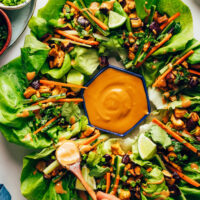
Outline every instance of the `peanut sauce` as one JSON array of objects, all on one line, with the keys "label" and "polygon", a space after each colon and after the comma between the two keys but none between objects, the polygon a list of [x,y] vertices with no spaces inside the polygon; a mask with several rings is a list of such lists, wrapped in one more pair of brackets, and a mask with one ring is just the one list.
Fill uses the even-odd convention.
[{"label": "peanut sauce", "polygon": [[66,194],[67,192],[67,191],[63,189],[62,182],[63,181],[59,181],[59,182],[55,184],[55,190],[57,194]]},{"label": "peanut sauce", "polygon": [[139,78],[130,74],[115,69],[109,68],[101,73],[88,87],[84,94],[85,103],[89,119],[91,124],[97,127],[121,134],[125,133],[127,131],[131,128],[144,116],[148,113],[148,107],[146,95],[143,84],[142,80]]}]

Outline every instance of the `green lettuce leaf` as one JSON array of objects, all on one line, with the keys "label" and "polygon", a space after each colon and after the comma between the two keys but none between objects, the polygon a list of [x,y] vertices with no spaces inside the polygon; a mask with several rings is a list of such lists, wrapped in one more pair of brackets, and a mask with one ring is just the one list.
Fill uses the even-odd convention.
[{"label": "green lettuce leaf", "polygon": [[80,200],[77,193],[75,189],[75,183],[76,179],[74,175],[73,175],[69,172],[61,179],[63,188],[66,192],[66,194],[57,194],[55,190],[55,183],[50,179],[46,179],[44,178],[42,173],[41,173],[37,171],[36,173],[36,168],[35,168],[38,162],[42,160],[50,160],[51,158],[51,154],[56,150],[52,147],[43,150],[39,153],[35,153],[24,157],[23,162],[23,167],[21,177],[21,191],[24,196],[29,200],[68,200],[75,199]]},{"label": "green lettuce leaf", "polygon": [[28,35],[25,39],[25,43],[23,48],[21,50],[22,64],[26,67],[28,72],[30,72],[34,71],[39,72],[42,67],[46,61],[50,49],[49,48],[47,45],[39,41],[32,35]]},{"label": "green lettuce leaf", "polygon": [[[147,180],[148,184],[143,185],[146,187],[143,187],[143,191],[145,191],[147,193],[152,195],[153,196],[148,198],[151,199],[155,199],[160,197],[162,196],[158,194],[164,190],[167,191],[168,189],[167,185],[166,184],[164,180],[161,184],[150,184],[161,180],[165,177],[164,176],[161,170],[156,167],[148,174]],[[158,195],[155,194],[157,193]]]},{"label": "green lettuce leaf", "polygon": [[158,61],[159,60],[155,61],[151,61],[149,60],[143,64],[143,67],[141,67],[139,72],[142,74],[145,80],[147,87],[151,86],[155,81],[159,74],[159,70],[165,65],[165,59],[161,59]]},{"label": "green lettuce leaf", "polygon": [[162,47],[152,55],[161,55],[171,52],[182,50],[184,49],[188,41],[192,39],[193,37],[193,21],[190,9],[180,0],[175,0],[177,1],[171,0],[158,0],[157,9],[161,14],[165,14],[165,13],[169,16],[171,16],[178,12],[180,12],[180,16],[174,21],[179,22],[180,22],[181,26],[181,31],[177,34],[172,37],[169,42],[166,43],[166,46]]},{"label": "green lettuce leaf", "polygon": [[193,64],[199,64],[200,62],[200,47],[199,47],[195,49],[193,54],[188,58],[188,63]]},{"label": "green lettuce leaf", "polygon": [[106,167],[102,167],[98,165],[93,168],[91,170],[89,174],[90,176],[98,178],[103,177],[106,173],[110,171],[110,168],[108,167],[104,168]]},{"label": "green lettuce leaf", "polygon": [[0,87],[0,131],[8,141],[31,148],[43,148],[48,146],[52,144],[52,141],[44,136],[39,135],[37,136],[33,135],[29,123],[30,125],[31,118],[23,119],[17,117],[17,113],[23,108],[22,100],[24,99],[23,93],[28,84],[26,77],[26,68],[22,67],[21,58],[17,58],[4,66],[0,70],[0,83],[2,87]]},{"label": "green lettuce leaf", "polygon": [[75,48],[71,54],[75,61],[75,63],[72,67],[78,71],[86,75],[92,75],[99,65],[99,61],[98,52],[94,49],[90,49],[82,47],[75,47]]},{"label": "green lettuce leaf", "polygon": [[29,24],[29,28],[30,28],[32,33],[38,38],[40,38],[44,35],[48,33],[52,33],[53,31],[52,27],[49,23],[50,20],[55,19],[55,20],[58,19],[62,10],[62,9],[66,2],[65,0],[49,0],[47,4],[42,8],[38,11],[38,13],[37,17],[33,16],[30,21]]},{"label": "green lettuce leaf", "polygon": [[125,61],[127,59],[128,55],[127,51],[123,46],[122,48],[122,43],[121,38],[119,38],[116,36],[111,36],[108,41],[104,41],[100,43],[99,48],[99,53],[105,56],[108,56],[115,57],[120,60]]},{"label": "green lettuce leaf", "polygon": [[69,123],[71,116],[74,116],[76,119],[77,120],[79,119],[81,111],[80,110],[80,109],[77,104],[76,104],[72,102],[68,103],[65,103],[62,108],[62,112],[61,115],[66,118],[66,119]]},{"label": "green lettuce leaf", "polygon": [[61,68],[50,69],[49,64],[46,62],[43,66],[41,70],[41,73],[44,74],[49,74],[52,78],[59,79],[63,77],[71,68],[71,60],[69,54],[65,54],[65,58],[63,64]]},{"label": "green lettuce leaf", "polygon": [[151,137],[154,142],[159,144],[163,146],[163,148],[166,148],[172,144],[170,143],[172,143],[170,138],[166,132],[161,128],[159,126],[153,125],[150,130]]},{"label": "green lettuce leaf", "polygon": [[149,10],[151,6],[152,5],[156,5],[158,0],[135,0],[136,5],[136,9],[137,15],[142,19],[146,19],[144,18],[148,16],[148,14],[147,10]]}]

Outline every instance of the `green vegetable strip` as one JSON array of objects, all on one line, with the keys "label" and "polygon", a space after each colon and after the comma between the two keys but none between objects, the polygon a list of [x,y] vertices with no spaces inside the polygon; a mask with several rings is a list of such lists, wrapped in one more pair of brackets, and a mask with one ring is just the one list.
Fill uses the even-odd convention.
[{"label": "green vegetable strip", "polygon": [[113,6],[115,7],[113,7],[114,11],[123,16],[126,17],[126,26],[128,31],[131,32],[132,32],[131,22],[130,19],[127,14],[124,10],[120,4],[121,3],[115,2]]},{"label": "green vegetable strip", "polygon": [[53,170],[60,166],[60,165],[56,159],[54,162],[50,164],[47,168],[44,169],[43,173],[46,175],[50,174]]},{"label": "green vegetable strip", "polygon": [[[84,11],[83,10],[82,15],[88,19],[92,25],[93,26],[101,33],[105,36],[108,36],[109,34],[109,32],[107,31],[105,31],[96,24],[96,22],[94,22],[92,18],[88,15],[86,11]],[[81,10],[85,9],[84,8],[88,9],[87,8],[82,0],[77,0],[77,1],[73,3]]]}]

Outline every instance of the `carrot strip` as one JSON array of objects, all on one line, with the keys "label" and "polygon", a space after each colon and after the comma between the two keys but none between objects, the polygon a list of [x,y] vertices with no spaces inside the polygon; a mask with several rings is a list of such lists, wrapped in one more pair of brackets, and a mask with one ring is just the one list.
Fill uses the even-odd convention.
[{"label": "carrot strip", "polygon": [[150,50],[150,51],[143,60],[143,61],[138,63],[136,66],[138,69],[151,55],[163,45],[172,37],[172,36],[171,32],[170,34],[167,34],[165,38]]},{"label": "carrot strip", "polygon": [[74,41],[90,45],[95,46],[99,45],[99,42],[95,41],[88,40],[82,39],[73,35],[69,34],[64,31],[60,30],[56,30],[54,31],[61,35]]},{"label": "carrot strip", "polygon": [[109,29],[107,25],[106,25],[93,15],[87,11],[86,12],[92,19],[96,24],[104,30],[105,30],[105,31]]},{"label": "carrot strip", "polygon": [[58,99],[51,98],[47,99],[37,102],[31,105],[34,106],[40,104],[51,102],[83,102],[83,99],[79,98],[74,98],[62,99]]},{"label": "carrot strip", "polygon": [[105,141],[105,139],[102,139],[98,141],[93,145],[92,144],[91,150],[95,148],[101,143]]},{"label": "carrot strip", "polygon": [[195,153],[199,152],[198,151],[194,146],[189,143],[175,132],[170,129],[165,125],[157,119],[155,118],[153,118],[152,122],[156,124],[164,130],[170,135],[178,141],[184,145],[188,148]]},{"label": "carrot strip", "polygon": [[76,10],[79,11],[80,11],[78,7],[73,3],[69,1],[65,2]]},{"label": "carrot strip", "polygon": [[167,168],[168,168],[172,171],[177,173],[181,179],[182,179],[188,183],[196,187],[200,187],[200,183],[199,183],[196,181],[185,175],[179,171],[170,166],[167,166]]},{"label": "carrot strip", "polygon": [[169,18],[167,22],[160,26],[161,31],[162,30],[170,23],[180,16],[180,13],[179,12]]},{"label": "carrot strip", "polygon": [[53,118],[44,125],[39,128],[35,131],[32,133],[35,135],[41,131],[46,127],[55,121],[58,117],[55,117]]},{"label": "carrot strip", "polygon": [[96,132],[97,133],[86,140],[79,144],[80,145],[87,145],[91,143],[97,139],[100,135],[100,131],[99,130],[95,130]]},{"label": "carrot strip", "polygon": [[77,102],[75,103],[83,102],[83,99],[81,98],[73,98],[69,99],[59,99],[55,102]]},{"label": "carrot strip", "polygon": [[86,89],[88,87],[81,86],[83,85],[79,85],[68,83],[64,83],[52,81],[46,80],[40,80],[41,85],[42,84],[49,85],[54,85],[66,87],[82,88]]},{"label": "carrot strip", "polygon": [[159,82],[165,78],[173,69],[173,68],[170,64],[169,67],[161,76],[159,76],[153,85],[153,87],[156,87],[159,83]]},{"label": "carrot strip", "polygon": [[[161,76],[159,76],[153,85],[153,87],[156,87],[160,81],[164,79],[167,75],[168,74],[173,70],[173,67],[169,67],[169,69],[164,72]],[[180,64],[192,54],[195,52],[192,50],[190,51],[183,56],[174,63],[173,66],[179,65]],[[200,76],[200,73],[199,74]]]},{"label": "carrot strip", "polygon": [[[101,21],[89,12],[87,11],[85,11],[96,24],[104,30],[108,30],[109,29],[107,25],[106,25]],[[82,10],[81,10],[75,5],[71,2],[69,1],[67,1],[68,6],[69,5],[78,11],[83,12]]]},{"label": "carrot strip", "polygon": [[112,195],[115,195],[117,191],[119,185],[120,177],[118,174],[117,177],[112,191],[111,192]]},{"label": "carrot strip", "polygon": [[176,65],[182,64],[181,63],[191,55],[195,52],[192,50],[191,50],[188,52],[174,63],[174,67]]},{"label": "carrot strip", "polygon": [[188,71],[192,74],[194,74],[200,76],[200,72],[194,71],[196,70],[189,69]]},{"label": "carrot strip", "polygon": [[107,194],[110,188],[111,180],[111,174],[109,171],[106,175],[106,192]]}]

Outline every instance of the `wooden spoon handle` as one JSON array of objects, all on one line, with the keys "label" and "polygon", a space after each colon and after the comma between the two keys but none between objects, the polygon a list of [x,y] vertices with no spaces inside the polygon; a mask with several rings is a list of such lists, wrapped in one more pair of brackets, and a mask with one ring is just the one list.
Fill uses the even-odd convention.
[{"label": "wooden spoon handle", "polygon": [[75,164],[70,166],[69,169],[80,181],[87,191],[92,198],[93,200],[97,200],[96,194],[93,189],[89,186],[83,177],[82,173],[80,169],[80,163],[75,163]]}]

